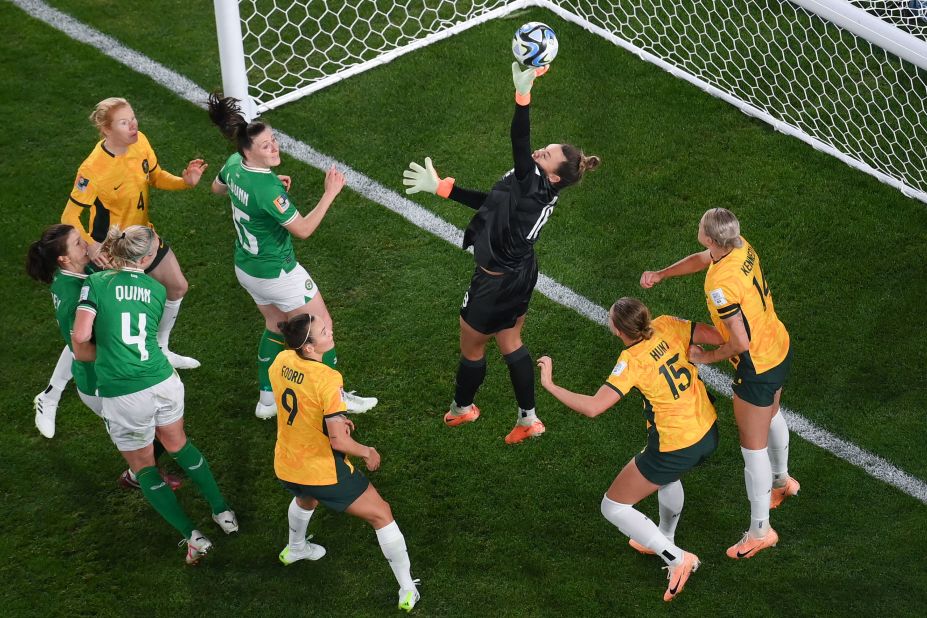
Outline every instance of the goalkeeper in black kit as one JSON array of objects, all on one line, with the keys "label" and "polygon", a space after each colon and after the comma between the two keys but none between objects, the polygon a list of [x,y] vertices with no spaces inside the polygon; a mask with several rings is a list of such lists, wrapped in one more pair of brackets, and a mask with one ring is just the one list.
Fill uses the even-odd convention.
[{"label": "goalkeeper in black kit", "polygon": [[477,211],[466,229],[463,246],[473,248],[476,265],[460,311],[460,333],[461,355],[457,371],[454,399],[443,420],[446,425],[454,427],[474,421],[481,415],[473,400],[486,374],[485,347],[494,337],[508,367],[519,410],[516,426],[505,438],[506,443],[513,444],[544,433],[545,428],[535,411],[534,364],[529,351],[522,341],[521,332],[532,293],[538,279],[538,266],[534,246],[556,207],[561,190],[579,182],[586,172],[597,168],[601,160],[569,144],[552,144],[533,152],[530,143],[530,93],[534,80],[548,69],[526,69],[516,62],[511,65],[515,89],[515,109],[511,125],[511,140],[514,165],[487,193],[456,187],[454,178],[439,178],[429,157],[423,166],[413,162],[403,175],[408,194],[424,191],[454,200]]}]

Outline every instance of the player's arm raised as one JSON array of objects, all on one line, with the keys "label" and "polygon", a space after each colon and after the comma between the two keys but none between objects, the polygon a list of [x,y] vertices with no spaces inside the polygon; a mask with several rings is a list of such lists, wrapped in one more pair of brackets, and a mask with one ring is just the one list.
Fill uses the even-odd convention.
[{"label": "player's arm raised", "polygon": [[344,175],[333,166],[327,171],[325,179],[325,190],[316,207],[306,215],[299,215],[292,221],[284,226],[293,236],[302,239],[309,237],[319,226],[332,203],[345,185]]},{"label": "player's arm raised", "polygon": [[595,395],[586,395],[573,392],[554,383],[552,375],[553,367],[552,359],[547,356],[543,356],[536,361],[540,369],[542,386],[564,405],[573,410],[583,415],[591,418],[601,414],[614,405],[621,399],[621,395],[608,385],[601,386]]},{"label": "player's arm raised", "polygon": [[692,254],[661,270],[657,271],[645,271],[642,275],[640,281],[641,288],[650,288],[664,280],[669,278],[693,274],[705,270],[711,263],[711,253],[707,250]]}]

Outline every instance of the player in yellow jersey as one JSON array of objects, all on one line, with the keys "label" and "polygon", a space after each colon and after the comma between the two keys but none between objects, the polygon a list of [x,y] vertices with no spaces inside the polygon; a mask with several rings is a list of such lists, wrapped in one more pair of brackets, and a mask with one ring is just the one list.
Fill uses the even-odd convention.
[{"label": "player in yellow jersey", "polygon": [[270,380],[278,412],[277,417],[278,427],[274,458],[275,474],[294,496],[288,510],[289,541],[278,557],[285,566],[304,559],[319,560],[327,552],[320,546],[306,541],[307,527],[316,507],[321,503],[338,512],[344,512],[367,521],[375,530],[379,544],[399,584],[399,608],[409,612],[420,598],[415,581],[411,577],[410,564],[404,537],[393,517],[390,507],[360,470],[353,465],[348,456],[361,457],[370,472],[379,468],[381,459],[376,449],[356,442],[351,435],[355,425],[346,417],[347,407],[343,398],[343,381],[339,372],[323,363],[323,355],[334,347],[333,335],[327,322],[310,314],[299,314],[277,325],[289,348],[279,353],[269,368]]},{"label": "player in yellow jersey", "polygon": [[[671,601],[684,587],[689,577],[699,566],[698,557],[677,547],[674,541],[676,527],[683,507],[684,495],[680,477],[701,463],[716,450],[718,443],[717,416],[711,399],[694,366],[686,358],[687,348],[694,343],[718,345],[724,341],[714,327],[668,316],[652,319],[648,308],[640,300],[624,297],[615,302],[609,311],[609,328],[625,346],[605,384],[592,396],[576,393],[554,384],[552,360],[546,356],[539,359],[542,386],[567,407],[589,417],[596,417],[614,405],[636,387],[642,394],[648,435],[647,446],[626,465],[612,483],[601,502],[602,515],[630,538],[629,544],[640,553],[659,555],[669,567],[669,581],[663,600]],[[660,519],[659,527],[632,506],[657,491]]]},{"label": "player in yellow jersey", "polygon": [[[131,106],[125,99],[113,97],[99,102],[89,118],[99,131],[101,139],[79,168],[68,202],[62,215],[62,221],[77,228],[89,245],[91,258],[98,266],[107,267],[106,257],[99,252],[109,226],[117,224],[124,229],[132,225],[153,226],[150,220],[150,187],[173,191],[191,189],[198,184],[207,165],[201,158],[189,162],[181,177],[175,176],[163,169],[146,136],[138,130],[138,122]],[[200,364],[195,359],[183,357],[169,351],[169,336],[188,286],[175,254],[160,236],[157,256],[146,272],[166,287],[168,302],[158,330],[158,342],[175,368],[194,368]],[[80,220],[85,211],[89,213],[87,227]]]},{"label": "player in yellow jersey", "polygon": [[789,496],[796,495],[801,486],[788,473],[789,432],[785,418],[779,411],[781,391],[789,372],[791,357],[789,334],[776,314],[769,286],[756,251],[740,234],[740,224],[734,214],[723,208],[712,208],[704,214],[699,224],[698,241],[706,250],[691,255],[662,270],[643,272],[641,279],[641,287],[649,288],[667,278],[707,271],[704,287],[707,304],[714,323],[723,336],[725,344],[711,351],[691,347],[689,358],[692,362],[708,364],[729,360],[736,367],[733,385],[733,404],[745,466],[744,471],[747,494],[751,507],[751,525],[740,541],[727,550],[727,555],[735,559],[752,557],[758,552],[777,543],[779,535],[769,525],[769,510],[776,507]]}]

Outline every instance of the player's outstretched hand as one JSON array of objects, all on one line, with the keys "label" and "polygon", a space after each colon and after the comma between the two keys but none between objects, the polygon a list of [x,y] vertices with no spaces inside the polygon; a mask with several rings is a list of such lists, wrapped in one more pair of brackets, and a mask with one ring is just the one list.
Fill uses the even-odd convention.
[{"label": "player's outstretched hand", "polygon": [[333,166],[326,172],[326,175],[324,184],[325,188],[325,193],[332,197],[337,196],[345,185],[346,180],[343,174]]},{"label": "player's outstretched hand", "polygon": [[425,168],[415,162],[411,162],[408,169],[403,172],[403,184],[407,186],[406,193],[411,194],[423,191],[436,194],[439,186],[439,178],[434,168],[430,157],[425,158]]},{"label": "player's outstretched hand", "polygon": [[377,470],[380,464],[381,459],[379,454],[374,447],[368,447],[369,451],[368,455],[364,457],[365,465],[369,471],[373,471]]},{"label": "player's outstretched hand", "polygon": [[94,243],[88,247],[88,256],[95,265],[103,269],[109,269],[114,267],[110,260],[109,256],[106,252],[102,251],[103,246],[102,243]]},{"label": "player's outstretched hand", "polygon": [[512,63],[512,75],[516,93],[523,96],[529,94],[536,78],[546,73],[549,69],[549,65],[541,68],[525,67],[516,61]]},{"label": "player's outstretched hand", "polygon": [[292,180],[290,176],[286,175],[277,175],[278,179],[280,180],[284,187],[285,191],[289,192],[292,185]]},{"label": "player's outstretched hand", "polygon": [[199,182],[208,165],[201,159],[194,159],[189,162],[182,174],[182,178],[187,185],[194,188]]},{"label": "player's outstretched hand", "polygon": [[661,281],[663,277],[657,272],[651,271],[645,271],[641,276],[640,283],[641,287],[647,289],[651,288],[657,284]]},{"label": "player's outstretched hand", "polygon": [[541,383],[544,388],[549,388],[553,383],[552,375],[553,367],[552,359],[548,356],[542,356],[537,360],[537,364],[540,369],[541,379]]}]

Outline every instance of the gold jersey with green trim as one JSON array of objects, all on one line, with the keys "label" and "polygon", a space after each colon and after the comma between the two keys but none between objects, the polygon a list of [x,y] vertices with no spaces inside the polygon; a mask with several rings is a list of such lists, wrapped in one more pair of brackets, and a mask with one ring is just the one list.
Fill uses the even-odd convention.
[{"label": "gold jersey with green trim", "polygon": [[139,131],[137,142],[129,146],[124,155],[116,155],[106,149],[102,140],[98,142],[91,153],[80,166],[61,221],[80,228],[80,209],[89,209],[88,235],[98,242],[103,241],[110,226],[116,224],[124,229],[132,224],[152,227],[149,217],[150,205],[149,192],[150,184],[162,189],[175,190],[187,188],[182,179],[164,171],[159,166],[157,157],[146,136]]},{"label": "gold jersey with green trim", "polygon": [[78,311],[92,311],[95,315],[93,330],[96,343],[96,359],[94,366],[97,378],[97,390],[100,397],[115,397],[138,392],[160,383],[175,372],[157,343],[157,331],[166,300],[166,291],[164,286],[138,269],[126,268],[119,270],[109,270],[89,275],[81,290]]},{"label": "gold jersey with green trim", "polygon": [[300,214],[290,200],[282,183],[270,169],[254,168],[245,164],[240,154],[236,153],[229,157],[218,176],[218,181],[227,186],[231,203],[233,220],[237,236],[235,246],[235,265],[247,274],[257,278],[274,279],[293,270],[297,264],[290,233],[284,226],[296,219]]},{"label": "gold jersey with green trim", "polygon": [[[58,269],[55,273],[50,287],[56,318],[60,332],[66,343],[68,349],[73,351],[70,334],[73,329],[73,325],[82,287],[89,275]],[[74,360],[72,364],[72,375],[76,388],[82,393],[89,395],[96,395],[96,376],[93,362],[86,362]]]},{"label": "gold jersey with green trim", "polygon": [[700,440],[717,420],[715,409],[704,384],[698,375],[698,369],[686,359],[695,323],[670,316],[660,316],[652,321],[653,337],[635,343],[622,351],[606,383],[623,397],[636,387],[643,396],[644,416],[647,422],[648,446],[660,452],[674,451],[691,446]]},{"label": "gold jersey with green trim", "polygon": [[346,413],[346,407],[342,395],[343,380],[340,373],[320,362],[301,358],[293,349],[279,353],[269,369],[269,376],[278,411],[277,418],[278,427],[274,461],[275,474],[281,480],[304,485],[334,485],[337,481],[336,458],[341,458],[353,472],[353,466],[345,454],[332,450],[324,419]]},{"label": "gold jersey with green trim", "polygon": [[790,340],[788,332],[777,316],[769,286],[760,264],[760,259],[754,248],[741,236],[743,244],[709,266],[704,285],[707,305],[713,322],[726,342],[731,337],[724,320],[740,313],[750,342],[749,351],[730,359],[735,368],[742,363],[752,364],[755,373],[762,373],[782,363],[789,351]]}]

